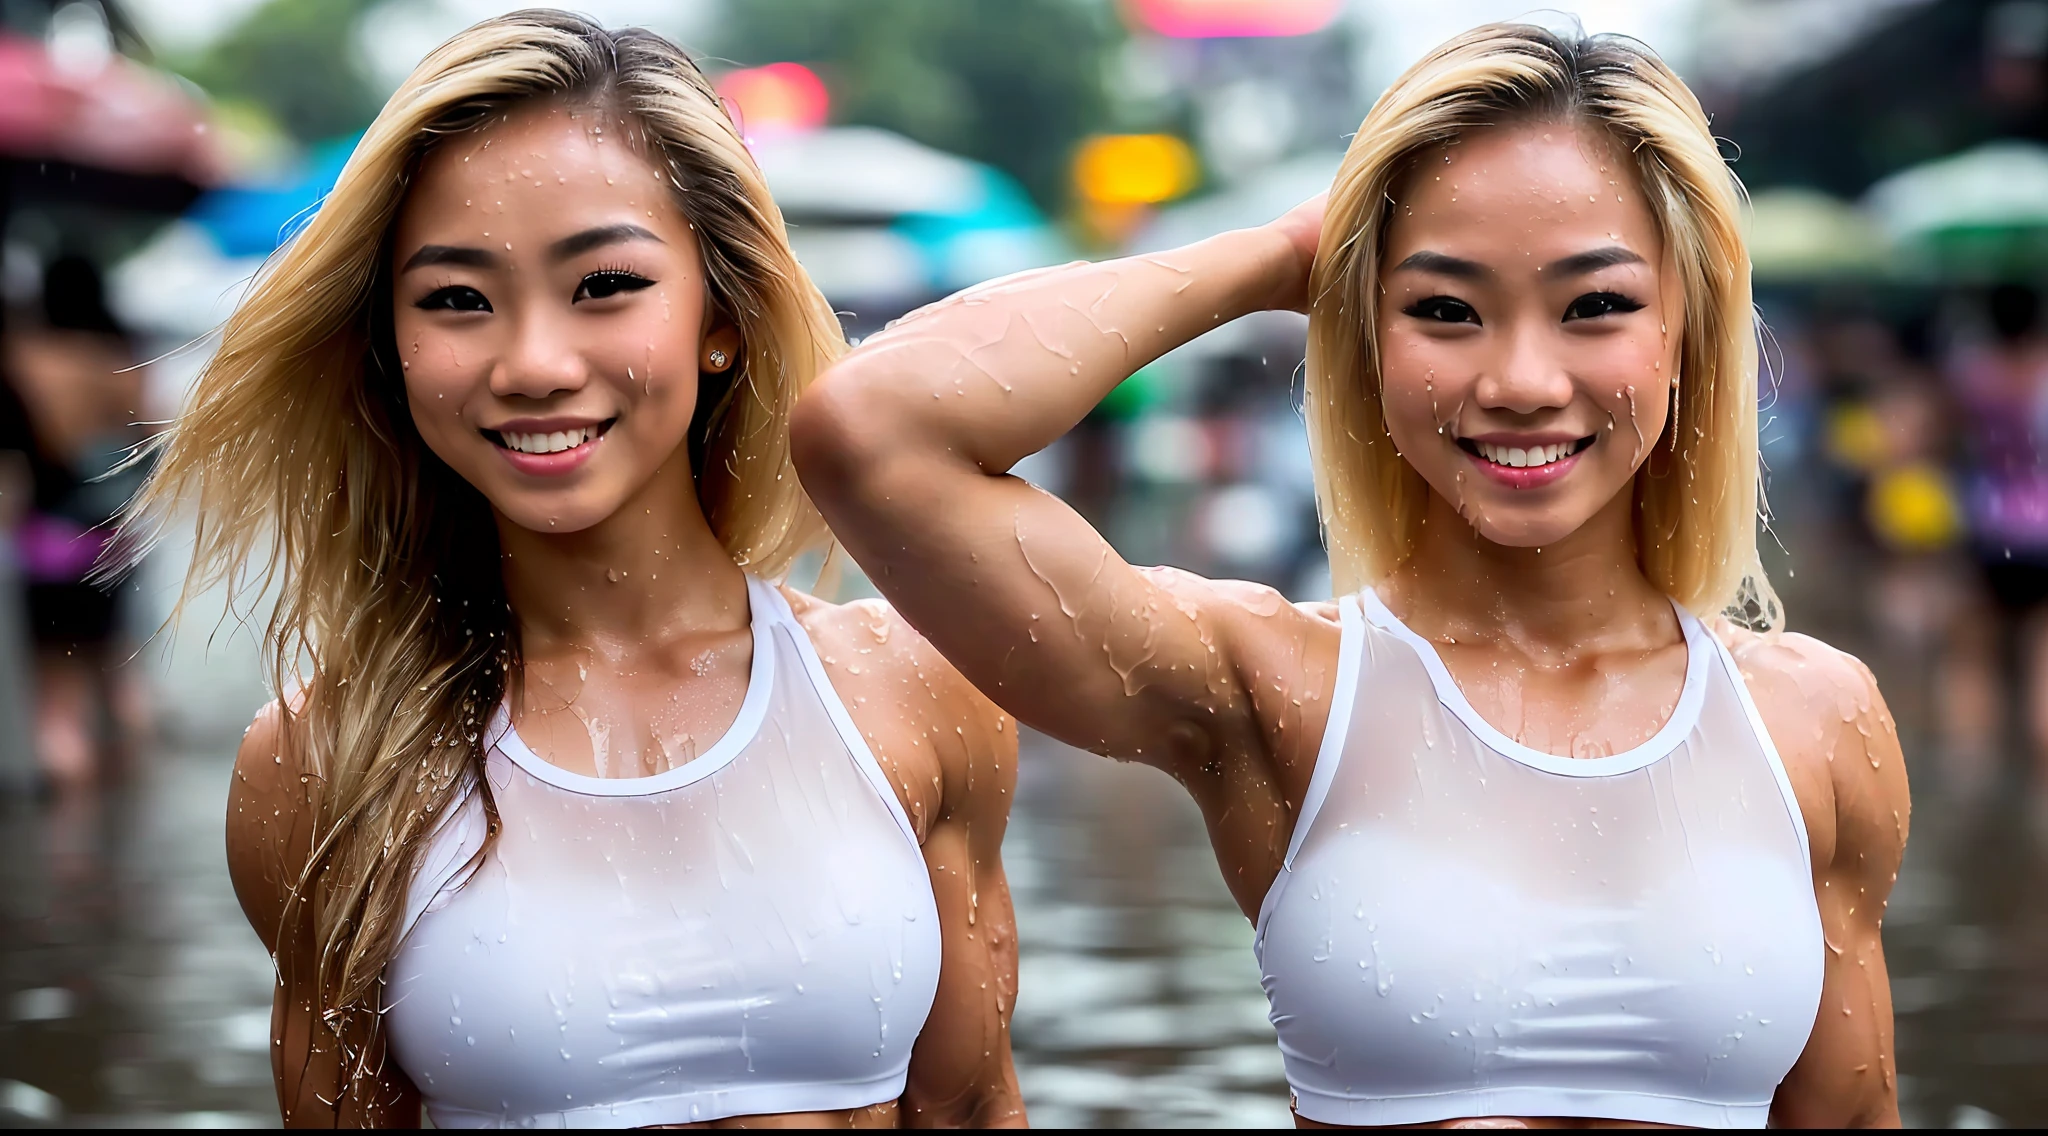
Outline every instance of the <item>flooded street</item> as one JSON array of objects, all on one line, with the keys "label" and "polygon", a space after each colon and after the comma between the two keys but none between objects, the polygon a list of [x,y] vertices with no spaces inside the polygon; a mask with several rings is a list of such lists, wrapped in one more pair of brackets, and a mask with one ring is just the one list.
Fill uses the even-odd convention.
[{"label": "flooded street", "polygon": [[[269,966],[234,902],[220,852],[231,735],[154,752],[128,785],[92,809],[10,804],[0,825],[0,964],[7,1021],[0,1031],[0,1112],[10,1124],[260,1126],[276,1123],[266,1056]],[[1250,951],[1251,930],[1228,900],[1193,808],[1166,777],[1143,767],[1116,765],[1033,738],[1007,851],[1022,941],[1022,989],[1015,1027],[1018,1068],[1035,1124],[1043,1126],[1285,1126],[1285,1082]],[[2022,836],[2018,810],[1951,816],[1926,799],[1886,930],[1898,1007],[1904,1111],[1908,1125],[2018,1126],[2048,1123],[2048,1091],[2038,1074],[2048,1057],[2048,905],[2042,902],[2048,859]]]}]

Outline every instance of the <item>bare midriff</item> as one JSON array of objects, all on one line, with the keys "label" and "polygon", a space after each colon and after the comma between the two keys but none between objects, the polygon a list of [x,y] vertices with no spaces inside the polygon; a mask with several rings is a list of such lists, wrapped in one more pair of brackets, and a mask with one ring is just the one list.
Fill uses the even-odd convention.
[{"label": "bare midriff", "polygon": [[[1408,1125],[1370,1126],[1385,1128],[1428,1129],[1490,1128],[1499,1129],[1670,1129],[1683,1127],[1649,1122],[1600,1118],[1554,1117],[1474,1117],[1452,1119]],[[1295,1114],[1295,1124],[1299,1129],[1341,1129],[1349,1126],[1321,1123]]]},{"label": "bare midriff", "polygon": [[899,1127],[900,1114],[899,1101],[890,1101],[857,1109],[739,1116],[704,1122],[646,1126],[649,1128],[670,1129],[859,1129]]}]

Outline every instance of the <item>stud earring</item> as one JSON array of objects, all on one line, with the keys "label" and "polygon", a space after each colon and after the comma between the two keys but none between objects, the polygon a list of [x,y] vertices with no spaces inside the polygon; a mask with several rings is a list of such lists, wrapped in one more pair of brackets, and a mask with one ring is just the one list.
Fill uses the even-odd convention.
[{"label": "stud earring", "polygon": [[708,354],[709,368],[714,371],[723,371],[729,363],[729,358],[725,352],[714,348]]}]

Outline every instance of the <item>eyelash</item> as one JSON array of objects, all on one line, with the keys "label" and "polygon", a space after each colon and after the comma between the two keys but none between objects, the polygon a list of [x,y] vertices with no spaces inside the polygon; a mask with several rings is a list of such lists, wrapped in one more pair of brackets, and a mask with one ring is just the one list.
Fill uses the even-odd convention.
[{"label": "eyelash", "polygon": [[[1405,308],[1403,314],[1431,322],[1450,324],[1470,323],[1476,325],[1481,324],[1476,311],[1467,303],[1454,297],[1439,294],[1426,297],[1415,302]],[[1467,318],[1453,319],[1442,318],[1446,314],[1458,314]]]},{"label": "eyelash", "polygon": [[654,281],[622,265],[607,265],[586,274],[579,283],[572,302],[584,297],[590,282],[604,278],[611,278],[619,284],[606,297],[588,297],[594,299],[601,299],[627,292],[636,292],[652,286]]},{"label": "eyelash", "polygon": [[[488,312],[493,310],[488,299],[478,290],[470,286],[454,283],[439,284],[417,301],[414,306],[421,310],[443,310],[462,313],[479,312]],[[465,293],[473,294],[482,304],[481,308],[458,308],[451,301]]]},{"label": "eyelash", "polygon": [[1608,305],[1607,310],[1590,315],[1575,317],[1581,319],[1589,319],[1610,314],[1625,314],[1641,310],[1646,305],[1630,297],[1612,291],[1600,291],[1585,294],[1573,300],[1566,310],[1566,320],[1575,318],[1570,313],[1588,301],[1601,301]]}]

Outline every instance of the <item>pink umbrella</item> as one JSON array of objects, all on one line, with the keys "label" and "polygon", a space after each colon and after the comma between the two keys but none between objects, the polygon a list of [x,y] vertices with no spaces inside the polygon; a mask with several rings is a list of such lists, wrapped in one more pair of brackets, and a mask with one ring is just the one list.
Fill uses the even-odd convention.
[{"label": "pink umbrella", "polygon": [[205,107],[168,76],[115,54],[86,67],[60,68],[40,41],[0,34],[0,155],[30,161],[53,161],[124,174],[179,179],[200,188],[218,183],[225,174],[224,162],[208,124]]}]

